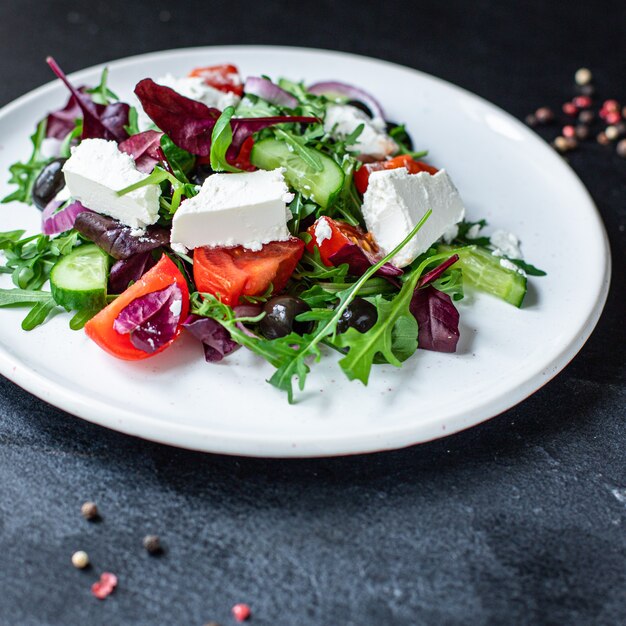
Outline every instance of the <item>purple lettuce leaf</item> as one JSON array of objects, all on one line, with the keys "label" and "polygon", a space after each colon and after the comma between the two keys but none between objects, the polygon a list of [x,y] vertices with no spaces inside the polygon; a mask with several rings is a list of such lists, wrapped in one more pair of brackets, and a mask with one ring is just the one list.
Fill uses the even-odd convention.
[{"label": "purple lettuce leaf", "polygon": [[206,362],[219,362],[226,356],[240,347],[231,337],[228,331],[214,319],[195,315],[191,315],[184,321],[183,325],[195,338],[202,342],[205,355]]},{"label": "purple lettuce leaf", "polygon": [[46,207],[42,213],[42,232],[46,235],[52,235],[64,232],[74,227],[77,217],[82,213],[91,213],[91,211],[83,206],[80,202],[76,201],[70,204],[62,210],[57,210],[63,203],[53,199]]},{"label": "purple lettuce leaf", "polygon": [[459,339],[459,314],[452,302],[450,296],[436,289],[431,285],[415,289],[410,305],[410,311],[418,322],[418,348],[441,352],[451,353],[456,351],[456,347]]},{"label": "purple lettuce leaf", "polygon": [[133,235],[133,229],[110,217],[91,212],[78,215],[74,224],[74,228],[87,238],[95,243],[106,252],[116,259],[126,259],[135,254],[149,251],[168,244],[170,240],[170,230],[155,226],[150,226],[140,235]]},{"label": "purple lettuce leaf", "polygon": [[182,306],[182,293],[175,281],[166,288],[146,294],[130,302],[118,315],[113,324],[114,330],[121,334],[129,334],[131,343],[138,349],[151,354],[156,351],[175,337],[180,318]]},{"label": "purple lettuce leaf", "polygon": [[[75,126],[75,120],[82,116],[82,111],[75,96],[71,95],[63,108],[50,112],[47,118],[46,133],[46,137],[53,138],[61,140],[65,138],[67,134],[73,130]],[[77,91],[81,92],[83,88],[81,88]]]},{"label": "purple lettuce leaf", "polygon": [[47,62],[51,69],[70,91],[83,115],[83,129],[82,138],[102,138],[108,140],[114,140],[119,143],[129,136],[124,127],[128,125],[129,105],[122,102],[117,102],[107,105],[97,104],[86,94],[82,93],[71,84],[64,73],[52,57],[48,57]]},{"label": "purple lettuce leaf", "polygon": [[131,256],[125,259],[121,259],[115,262],[111,268],[109,275],[108,288],[108,292],[114,294],[119,294],[126,290],[131,282],[135,282],[141,278],[156,263],[150,251],[146,251]]},{"label": "purple lettuce leaf", "polygon": [[142,172],[148,174],[152,172],[156,164],[162,160],[163,153],[161,149],[160,141],[163,133],[152,130],[148,130],[134,135],[123,141],[118,146],[119,150],[128,154],[134,158],[137,169]]},{"label": "purple lettuce leaf", "polygon": [[425,287],[439,278],[448,268],[459,260],[458,254],[454,254],[449,258],[436,267],[432,270],[423,275],[419,280],[417,284],[417,288]]},{"label": "purple lettuce leaf", "polygon": [[[183,96],[172,89],[158,84],[150,79],[144,79],[136,85],[135,92],[145,112],[161,130],[165,132],[177,146],[195,155],[202,156],[210,156],[212,130],[221,114],[219,110]],[[253,133],[272,125],[285,122],[311,123],[319,122],[319,118],[300,116],[276,116],[261,118],[236,118],[231,120],[233,135],[232,142],[227,152],[227,158],[232,159],[236,158],[244,141]]]},{"label": "purple lettuce leaf", "polygon": [[[374,254],[369,253],[355,243],[347,243],[329,257],[329,261],[335,266],[345,263],[348,264],[350,274],[354,276],[360,276],[366,272],[369,268],[377,263],[381,259]],[[403,271],[390,263],[385,263],[382,267],[377,270],[376,275],[383,277],[396,277],[402,275]]]}]

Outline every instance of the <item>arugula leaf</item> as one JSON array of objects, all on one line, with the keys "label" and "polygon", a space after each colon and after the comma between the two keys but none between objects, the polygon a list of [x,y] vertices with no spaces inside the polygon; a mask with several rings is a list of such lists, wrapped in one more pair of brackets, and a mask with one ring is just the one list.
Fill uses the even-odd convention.
[{"label": "arugula leaf", "polygon": [[195,156],[183,149],[178,147],[167,135],[163,134],[161,138],[161,147],[169,164],[171,167],[175,177],[180,181],[184,183],[189,183],[187,176],[195,164]]},{"label": "arugula leaf", "polygon": [[377,296],[373,302],[377,308],[378,318],[373,327],[364,334],[353,328],[335,338],[333,343],[338,347],[349,349],[348,354],[338,362],[350,380],[357,379],[367,385],[372,365],[382,357],[386,362],[397,367],[417,349],[418,325],[409,309],[415,289],[425,269],[434,262],[448,258],[451,254],[443,253],[426,258],[403,284],[399,294],[390,301],[385,300],[382,296]]},{"label": "arugula leaf", "polygon": [[22,329],[28,331],[33,329],[37,326],[43,324],[51,313],[55,310],[60,310],[58,306],[52,297],[48,295],[48,298],[35,304],[22,322]]},{"label": "arugula leaf", "polygon": [[74,128],[69,132],[67,134],[64,138],[59,149],[59,153],[61,157],[68,158],[71,156],[71,147],[74,141],[75,140],[82,136],[83,130],[83,122],[82,118],[76,119]]},{"label": "arugula leaf", "polygon": [[136,107],[130,106],[128,113],[128,124],[124,128],[130,137],[131,136],[137,134],[141,132],[138,123],[138,111]]},{"label": "arugula leaf", "polygon": [[114,101],[119,101],[119,97],[107,87],[108,75],[108,67],[105,67],[102,72],[100,82],[98,87],[85,89],[86,93],[90,94],[92,99],[96,104],[107,105]]},{"label": "arugula leaf", "polygon": [[88,309],[77,311],[71,319],[69,323],[70,329],[74,330],[78,330],[82,329],[87,322],[99,312],[98,308],[94,310]]},{"label": "arugula leaf", "polygon": [[0,271],[4,273],[12,273],[12,279],[15,285],[21,289],[32,290],[39,290],[48,279],[50,271],[60,256],[68,254],[79,242],[79,233],[71,229],[67,234],[54,238],[41,234],[18,239],[15,233],[20,231],[11,231],[7,233],[0,233],[0,248],[4,250],[5,262]]},{"label": "arugula leaf", "polygon": [[411,141],[404,124],[400,124],[392,127],[388,132],[390,137],[395,141],[399,148],[398,154],[407,155],[414,159],[419,159],[428,155],[428,150],[415,151],[410,147]]},{"label": "arugula leaf", "polygon": [[292,148],[294,153],[298,154],[302,159],[306,163],[317,172],[323,171],[323,166],[318,156],[306,146],[306,142],[302,139],[280,128],[274,128],[274,132],[276,136],[284,141]]},{"label": "arugula leaf", "polygon": [[301,221],[316,211],[320,207],[316,204],[305,200],[300,192],[295,192],[293,201],[288,205],[289,209],[293,216],[289,223],[290,232],[296,237],[299,233]]},{"label": "arugula leaf", "polygon": [[540,269],[529,263],[528,263],[521,259],[514,259],[506,257],[510,262],[516,265],[526,273],[527,275],[540,277],[541,276],[545,276],[548,274],[546,272]]},{"label": "arugula leaf", "polygon": [[51,297],[51,293],[38,290],[28,290],[16,288],[14,289],[0,289],[0,307],[3,307],[17,305],[32,304],[46,301]]},{"label": "arugula leaf", "polygon": [[8,183],[18,186],[16,190],[2,199],[1,203],[8,203],[14,201],[24,202],[28,204],[32,204],[32,188],[37,177],[43,168],[51,159],[46,159],[42,157],[41,150],[42,142],[46,135],[47,118],[44,118],[37,126],[35,132],[30,138],[33,148],[30,158],[27,162],[18,162],[14,163],[9,167],[10,177]]},{"label": "arugula leaf", "polygon": [[223,171],[230,172],[241,172],[241,170],[231,165],[226,159],[226,153],[232,142],[233,138],[233,133],[230,121],[235,112],[234,107],[230,106],[224,109],[212,130],[210,153],[210,163],[213,170],[219,172]]}]

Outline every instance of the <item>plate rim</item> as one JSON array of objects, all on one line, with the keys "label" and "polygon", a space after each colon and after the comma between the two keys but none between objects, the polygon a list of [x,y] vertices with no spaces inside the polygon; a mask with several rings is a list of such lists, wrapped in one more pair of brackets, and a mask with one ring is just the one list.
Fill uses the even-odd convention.
[{"label": "plate rim", "polygon": [[[601,215],[593,199],[579,177],[567,163],[561,160],[562,169],[576,186],[575,193],[582,196],[589,205],[599,231],[604,253],[604,273],[595,300],[575,338],[562,347],[552,359],[504,397],[499,397],[480,404],[462,415],[450,416],[453,425],[429,436],[419,435],[426,422],[390,428],[379,434],[309,436],[302,445],[293,442],[291,437],[274,434],[265,436],[215,432],[203,428],[155,419],[146,414],[116,407],[111,419],[111,408],[99,399],[89,398],[20,363],[4,345],[0,343],[0,374],[47,403],[87,421],[130,435],[172,446],[209,453],[270,458],[317,458],[370,453],[413,446],[453,434],[487,421],[515,406],[537,391],[564,369],[577,354],[593,332],[603,311],[609,292],[612,264],[609,240]],[[69,79],[80,80],[83,74],[89,74],[114,64],[117,69],[165,56],[172,57],[204,52],[266,52],[295,51],[311,54],[322,53],[367,62],[372,62],[411,72],[446,86],[481,104],[496,110],[542,150],[550,150],[549,146],[519,120],[499,106],[460,86],[417,69],[382,59],[332,49],[266,45],[221,45],[217,46],[199,46],[156,51],[124,57],[97,64],[71,73]],[[58,84],[57,80],[51,80],[4,105],[0,110],[0,120],[31,100],[36,100]],[[386,443],[376,442],[380,437]]]}]

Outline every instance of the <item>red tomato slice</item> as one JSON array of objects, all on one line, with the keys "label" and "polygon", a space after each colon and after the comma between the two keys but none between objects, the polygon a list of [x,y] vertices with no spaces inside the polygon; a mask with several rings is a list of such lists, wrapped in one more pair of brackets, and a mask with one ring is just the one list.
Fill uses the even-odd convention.
[{"label": "red tomato slice", "polygon": [[[306,245],[306,249],[312,253],[316,247],[319,249],[321,261],[328,267],[333,265],[329,258],[342,248],[347,244],[356,244],[368,253],[375,253],[379,251],[370,234],[364,232],[360,229],[343,222],[326,217],[322,217],[307,229],[307,233],[311,235],[311,239]],[[319,245],[314,231],[321,220],[325,220],[329,226],[331,231],[331,237],[323,240]]]},{"label": "red tomato slice", "polygon": [[365,193],[369,180],[370,172],[386,169],[395,169],[404,167],[412,174],[425,171],[433,175],[439,170],[421,161],[416,161],[408,155],[401,155],[388,160],[364,164],[355,172],[354,177],[355,186],[360,193]]},{"label": "red tomato slice", "polygon": [[[182,322],[187,318],[189,309],[189,293],[186,281],[179,269],[169,257],[163,255],[158,263],[99,313],[86,323],[85,328],[86,334],[103,349],[115,357],[126,360],[137,360],[147,358],[164,350],[177,338],[182,329]],[[115,320],[123,309],[135,299],[149,293],[161,290],[169,286],[175,281],[182,292],[182,304],[180,320],[175,336],[170,341],[151,353],[144,352],[133,345],[128,334],[120,334],[113,327]]]},{"label": "red tomato slice", "polygon": [[273,284],[273,293],[278,293],[285,287],[304,251],[304,243],[298,238],[292,237],[286,241],[276,241],[265,244],[260,251],[251,251],[240,246],[232,247],[203,247],[194,249],[194,279],[199,292],[213,294],[227,305],[234,306],[238,304],[242,296],[259,296],[266,292],[270,285]]},{"label": "red tomato slice", "polygon": [[232,164],[236,167],[245,171],[255,171],[257,168],[251,163],[250,158],[251,152],[254,145],[254,140],[252,136],[247,137],[241,146],[239,153],[237,157]]},{"label": "red tomato slice", "polygon": [[222,64],[213,66],[201,67],[193,69],[189,74],[190,77],[201,77],[207,85],[224,92],[231,92],[241,96],[243,95],[243,85],[237,67],[229,64]]}]

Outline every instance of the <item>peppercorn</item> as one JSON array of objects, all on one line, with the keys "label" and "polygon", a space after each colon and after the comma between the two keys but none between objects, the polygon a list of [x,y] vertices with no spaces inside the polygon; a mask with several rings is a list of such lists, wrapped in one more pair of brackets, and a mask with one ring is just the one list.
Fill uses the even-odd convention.
[{"label": "peppercorn", "polygon": [[608,125],[604,132],[607,138],[612,141],[617,139],[619,136],[619,131],[617,127],[613,125]]},{"label": "peppercorn", "polygon": [[98,511],[97,507],[95,503],[90,501],[86,501],[81,507],[81,514],[85,519],[90,521],[95,520],[98,516]]},{"label": "peppercorn", "polygon": [[554,146],[557,150],[558,151],[562,153],[566,152],[568,148],[568,143],[566,138],[562,136],[557,136],[554,140],[553,144]]},{"label": "peppercorn", "polygon": [[531,114],[530,114],[526,116],[525,120],[527,125],[531,127],[535,127],[538,123],[538,121],[535,115]]},{"label": "peppercorn", "polygon": [[592,122],[593,121],[595,116],[593,112],[588,110],[581,111],[579,115],[579,121],[584,124],[588,124]]},{"label": "peppercorn", "polygon": [[537,122],[541,124],[545,124],[551,122],[554,118],[554,114],[550,108],[546,107],[541,107],[536,110],[535,115]]},{"label": "peppercorn", "polygon": [[588,68],[582,67],[577,70],[575,74],[575,81],[577,85],[581,86],[588,85],[592,81],[593,77],[591,72]]},{"label": "peppercorn", "polygon": [[593,84],[589,84],[581,86],[578,87],[578,91],[581,95],[588,96],[593,96],[595,93],[595,88]]},{"label": "peppercorn", "polygon": [[616,150],[617,154],[622,158],[626,158],[626,139],[622,139],[617,143]]},{"label": "peppercorn", "polygon": [[581,140],[586,140],[589,136],[589,127],[583,124],[578,124],[575,129],[575,137]]},{"label": "peppercorn", "polygon": [[89,559],[88,554],[84,551],[77,551],[71,556],[71,561],[74,566],[79,569],[85,569],[89,564]]},{"label": "peppercorn", "polygon": [[622,117],[626,118],[626,106],[624,106],[622,110]]},{"label": "peppercorn", "polygon": [[575,115],[578,111],[578,109],[576,105],[572,102],[567,102],[562,105],[562,109],[565,114],[571,116]]},{"label": "peppercorn", "polygon": [[234,618],[238,621],[242,622],[246,620],[250,617],[251,613],[250,607],[246,604],[240,603],[232,606],[231,612]]},{"label": "peppercorn", "polygon": [[590,107],[592,103],[591,97],[582,95],[575,97],[572,101],[574,105],[580,109],[585,109]]},{"label": "peppercorn", "polygon": [[606,145],[610,143],[610,140],[604,132],[600,132],[597,136],[596,138],[598,143],[602,145]]},{"label": "peppercorn", "polygon": [[575,134],[575,128],[571,125],[567,125],[563,127],[562,131],[562,135],[567,138],[568,137],[573,137]]},{"label": "peppercorn", "polygon": [[566,145],[568,151],[573,150],[575,150],[578,146],[578,142],[576,138],[574,137],[565,137]]},{"label": "peppercorn", "polygon": [[146,550],[151,554],[159,554],[162,550],[159,537],[156,535],[146,535],[143,540],[143,545]]}]

